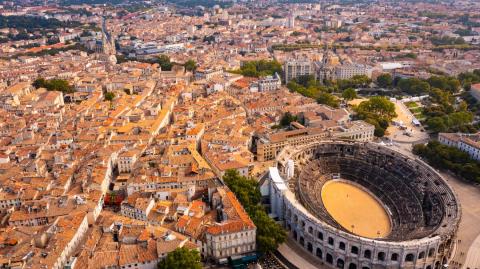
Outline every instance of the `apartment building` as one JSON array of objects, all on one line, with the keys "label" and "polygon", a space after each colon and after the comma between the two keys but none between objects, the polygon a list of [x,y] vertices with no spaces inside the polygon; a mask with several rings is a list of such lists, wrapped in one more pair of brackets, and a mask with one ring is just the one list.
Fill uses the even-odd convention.
[{"label": "apartment building", "polygon": [[364,75],[370,78],[371,78],[372,74],[373,68],[367,65],[359,64],[345,64],[335,67],[335,78],[338,79],[349,79],[355,76],[360,75]]},{"label": "apartment building", "polygon": [[312,75],[314,72],[312,62],[306,59],[296,59],[294,60],[289,60],[284,63],[284,67],[285,83],[287,83],[293,79],[303,76],[308,75]]}]

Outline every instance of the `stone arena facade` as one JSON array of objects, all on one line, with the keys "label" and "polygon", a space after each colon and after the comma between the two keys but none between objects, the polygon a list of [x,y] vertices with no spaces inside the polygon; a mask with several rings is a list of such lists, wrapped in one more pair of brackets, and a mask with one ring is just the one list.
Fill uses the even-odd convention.
[{"label": "stone arena facade", "polygon": [[[283,224],[292,238],[321,263],[336,268],[361,269],[388,268],[409,268],[438,269],[447,264],[453,248],[460,217],[460,206],[453,191],[438,173],[419,159],[410,158],[386,147],[373,143],[324,141],[295,148],[287,147],[277,157],[277,167],[270,168],[268,185],[272,215]],[[391,223],[391,232],[384,238],[365,238],[352,233],[341,226],[328,214],[319,195],[322,186],[328,181],[337,178],[349,181],[371,193],[382,203],[389,215]]]}]

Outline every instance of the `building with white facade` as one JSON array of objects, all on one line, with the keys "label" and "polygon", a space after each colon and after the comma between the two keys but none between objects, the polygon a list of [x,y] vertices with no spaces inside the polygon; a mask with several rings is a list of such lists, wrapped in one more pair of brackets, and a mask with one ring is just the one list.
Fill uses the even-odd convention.
[{"label": "building with white facade", "polygon": [[480,160],[480,135],[478,134],[451,133],[439,133],[438,139],[440,143],[448,146],[455,147],[469,154],[472,158],[476,160]]},{"label": "building with white facade", "polygon": [[371,78],[372,74],[373,68],[367,65],[359,64],[345,64],[335,67],[335,78],[338,79],[349,79],[355,76],[360,75],[364,75],[370,78]]},{"label": "building with white facade", "polygon": [[312,61],[305,59],[296,59],[294,60],[289,60],[284,63],[284,69],[285,83],[287,83],[293,79],[295,79],[302,76],[311,75],[314,73]]}]

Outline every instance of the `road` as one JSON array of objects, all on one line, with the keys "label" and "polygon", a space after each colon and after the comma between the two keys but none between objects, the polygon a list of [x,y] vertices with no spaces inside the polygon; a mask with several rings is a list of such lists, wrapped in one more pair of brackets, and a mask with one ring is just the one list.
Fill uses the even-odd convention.
[{"label": "road", "polygon": [[458,179],[446,173],[442,173],[457,194],[462,207],[462,218],[460,222],[459,230],[457,236],[457,244],[455,254],[450,263],[451,268],[460,269],[471,269],[480,268],[480,206],[478,206],[480,199],[480,188],[464,181]]}]

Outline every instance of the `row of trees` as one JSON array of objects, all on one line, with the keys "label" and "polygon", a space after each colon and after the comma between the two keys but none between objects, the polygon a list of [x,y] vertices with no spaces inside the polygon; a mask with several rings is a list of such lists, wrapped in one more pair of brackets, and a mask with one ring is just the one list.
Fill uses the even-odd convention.
[{"label": "row of trees", "polygon": [[[176,63],[171,61],[170,57],[168,55],[164,55],[162,54],[153,59],[144,60],[140,60],[140,61],[152,64],[157,64],[161,67],[162,71],[171,71],[174,65],[181,65],[183,64]],[[195,71],[197,67],[197,62],[192,59],[187,60],[183,65],[187,71]],[[119,59],[119,62],[123,62],[127,61],[125,57],[119,57],[121,58],[116,57]]]},{"label": "row of trees", "polygon": [[47,80],[43,78],[37,78],[33,83],[32,85],[36,88],[44,88],[48,90],[49,91],[60,91],[64,93],[72,93],[75,91],[73,86],[71,86],[68,82],[68,81],[61,79],[53,79]]},{"label": "row of trees", "polygon": [[52,19],[47,19],[42,17],[28,16],[4,16],[0,15],[0,28],[8,28],[23,29],[28,32],[32,32],[38,29],[45,31],[47,29],[53,29],[69,27],[75,27],[81,25],[77,22],[64,22],[56,19],[50,18]]},{"label": "row of trees", "polygon": [[459,37],[458,38],[445,36],[432,36],[430,39],[433,45],[437,46],[448,45],[461,45],[466,44],[465,40],[463,38]]},{"label": "row of trees", "polygon": [[480,82],[480,70],[475,70],[472,72],[461,73],[456,77],[441,75],[434,75],[427,79],[411,78],[396,78],[395,81],[389,73],[385,73],[378,76],[376,81],[378,86],[385,88],[388,88],[396,86],[403,92],[408,94],[415,95],[428,94],[430,90],[435,88],[451,92],[452,93],[456,93],[463,87],[468,90],[471,84],[478,83]]},{"label": "row of trees", "polygon": [[420,144],[414,146],[413,151],[416,154],[426,159],[429,163],[431,165],[437,168],[451,170],[451,171],[469,181],[480,182],[480,164],[466,153],[454,147],[447,146],[442,144],[437,141],[431,141],[426,145]]},{"label": "row of trees", "polygon": [[242,176],[235,170],[228,170],[223,177],[224,181],[230,189],[236,196],[245,209],[257,228],[257,241],[258,251],[264,253],[275,250],[282,243],[286,240],[286,233],[284,229],[272,219],[268,215],[265,209],[261,204],[261,194],[258,185],[256,181]]},{"label": "row of trees", "polygon": [[318,103],[327,105],[335,108],[339,107],[339,102],[338,98],[331,94],[334,88],[330,86],[321,85],[311,74],[306,76],[302,76],[292,80],[287,84],[287,87],[290,91],[299,93],[307,97],[317,100]]}]

